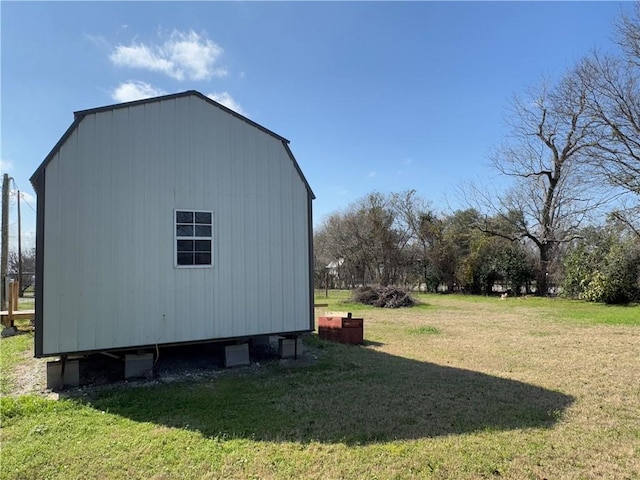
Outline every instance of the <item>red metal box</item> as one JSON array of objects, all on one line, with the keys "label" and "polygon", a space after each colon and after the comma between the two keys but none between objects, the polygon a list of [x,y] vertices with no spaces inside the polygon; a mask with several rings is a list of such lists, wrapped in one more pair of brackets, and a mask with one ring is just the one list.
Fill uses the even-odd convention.
[{"label": "red metal box", "polygon": [[347,344],[363,344],[363,319],[359,318],[353,318],[349,316],[345,317],[336,317],[327,316],[323,317],[319,317],[318,326],[318,334],[320,338]]}]

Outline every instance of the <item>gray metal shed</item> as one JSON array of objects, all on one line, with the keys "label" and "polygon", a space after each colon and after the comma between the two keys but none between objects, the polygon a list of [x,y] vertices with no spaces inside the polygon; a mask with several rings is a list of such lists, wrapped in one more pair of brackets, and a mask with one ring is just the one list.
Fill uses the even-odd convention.
[{"label": "gray metal shed", "polygon": [[35,356],[40,357],[278,334],[297,334],[313,330],[312,203],[314,196],[289,147],[289,141],[194,90],[181,93],[76,112],[74,121],[30,179],[37,194],[37,264]]}]

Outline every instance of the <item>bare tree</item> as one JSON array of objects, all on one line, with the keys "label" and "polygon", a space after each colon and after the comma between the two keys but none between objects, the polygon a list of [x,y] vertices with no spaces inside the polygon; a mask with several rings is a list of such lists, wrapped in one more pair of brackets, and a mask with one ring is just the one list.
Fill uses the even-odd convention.
[{"label": "bare tree", "polygon": [[622,48],[626,55],[628,60],[638,66],[640,66],[640,3],[636,2],[634,6],[633,14],[629,15],[623,14],[617,26],[618,43]]},{"label": "bare tree", "polygon": [[510,139],[493,153],[491,160],[498,172],[514,180],[513,188],[502,195],[482,195],[477,188],[475,193],[492,218],[480,227],[483,231],[515,241],[530,242],[538,252],[537,290],[541,294],[547,293],[548,279],[560,245],[575,239],[580,226],[587,215],[604,202],[592,181],[584,160],[588,150],[593,146],[594,119],[590,112],[587,100],[590,85],[572,70],[557,85],[550,88],[545,85],[531,90],[525,98],[515,98],[508,124],[511,129]]},{"label": "bare tree", "polygon": [[611,184],[623,188],[636,195],[640,195],[640,78],[640,68],[621,59],[608,57],[594,55],[584,60],[579,70],[579,74],[585,83],[590,83],[589,102],[590,112],[594,119],[593,128],[593,145],[589,148],[590,159]]},{"label": "bare tree", "polygon": [[640,4],[636,3],[633,15],[624,15],[620,18],[617,29],[618,43],[622,49],[622,56],[602,56],[596,53],[584,59],[576,71],[581,81],[589,86],[589,94],[587,98],[590,114],[594,120],[591,145],[588,152],[591,164],[596,167],[595,173],[603,176],[611,186],[620,187],[630,195],[630,200],[616,212],[617,217],[635,231],[640,231],[640,41]]},{"label": "bare tree", "polygon": [[345,211],[331,214],[313,237],[317,246],[315,250],[319,264],[339,263],[341,271],[348,276],[348,283],[353,287],[359,284],[378,283],[384,285],[402,283],[406,283],[408,276],[408,268],[411,264],[412,231],[406,221],[399,213],[400,203],[413,199],[413,193],[393,194],[385,195],[377,192],[373,192],[351,204]]},{"label": "bare tree", "polygon": [[8,270],[11,277],[20,281],[20,295],[21,295],[32,286],[35,275],[35,247],[26,252],[22,251],[22,278],[19,274],[20,270],[19,266],[20,260],[17,252],[10,252],[8,259]]},{"label": "bare tree", "polygon": [[[392,193],[390,197],[390,206],[395,213],[398,230],[402,232],[401,236],[405,244],[409,244],[409,248],[405,250],[407,254],[405,258],[407,278],[417,282],[419,286],[424,285],[428,289],[433,282],[433,273],[437,267],[434,259],[434,255],[438,234],[441,230],[439,220],[429,204],[423,199],[417,195],[415,190],[408,190],[400,193]],[[434,288],[438,286],[436,280]]]},{"label": "bare tree", "polygon": [[373,276],[374,282],[385,286],[391,284],[398,283],[405,269],[407,248],[411,239],[411,231],[407,224],[401,221],[394,206],[394,194],[384,195],[377,192],[373,192],[353,205],[353,212],[360,221],[360,238],[368,263],[368,270]]}]

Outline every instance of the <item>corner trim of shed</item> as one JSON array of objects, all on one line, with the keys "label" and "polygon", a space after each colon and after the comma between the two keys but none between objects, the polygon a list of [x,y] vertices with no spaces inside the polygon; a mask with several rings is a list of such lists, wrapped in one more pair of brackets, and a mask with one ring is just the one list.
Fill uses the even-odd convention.
[{"label": "corner trim of shed", "polygon": [[[44,170],[32,182],[37,193],[36,228],[36,256],[35,273],[36,277],[35,296],[35,326],[36,332],[42,332],[43,326],[43,307],[44,291],[43,287],[44,271],[44,248],[43,248],[45,224],[45,209],[44,205],[45,197],[45,173]],[[34,356],[40,358],[43,354],[43,335],[40,333],[35,335],[34,346]]]}]

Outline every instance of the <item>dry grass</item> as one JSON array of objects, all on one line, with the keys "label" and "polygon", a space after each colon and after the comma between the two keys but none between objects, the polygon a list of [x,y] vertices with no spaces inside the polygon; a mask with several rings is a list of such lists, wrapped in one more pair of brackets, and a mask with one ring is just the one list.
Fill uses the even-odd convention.
[{"label": "dry grass", "polygon": [[[181,384],[140,385],[91,393],[84,390],[60,402],[22,397],[10,409],[2,440],[13,447],[11,455],[3,454],[0,478],[325,478],[417,478],[450,479],[502,478],[523,479],[640,479],[640,307],[601,310],[599,306],[539,299],[503,301],[473,297],[420,296],[429,305],[396,310],[353,307],[336,303],[347,295],[331,292],[330,305],[316,310],[317,317],[327,310],[354,310],[354,315],[365,319],[365,347],[335,345],[312,338],[310,354],[317,359],[292,369],[275,363],[230,372]],[[603,318],[618,325],[597,323]]]},{"label": "dry grass", "polygon": [[[514,380],[571,396],[574,400],[561,415],[560,421],[550,430],[535,432],[517,432],[516,436],[528,443],[527,436],[532,434],[540,444],[535,460],[528,455],[513,458],[509,463],[509,477],[514,478],[613,479],[640,478],[640,307],[630,307],[632,312],[623,312],[630,318],[637,314],[636,325],[593,325],[583,322],[562,321],[553,300],[531,299],[510,299],[507,303],[494,300],[467,299],[455,296],[424,296],[432,309],[416,311],[409,309],[391,312],[375,310],[364,311],[367,339],[380,341],[383,345],[369,347],[392,355],[479,372],[492,376]],[[440,331],[439,335],[398,335],[400,325],[413,330],[426,325]],[[561,309],[570,308],[565,301],[557,301]]]}]

